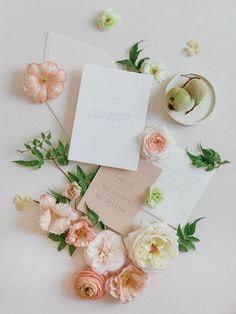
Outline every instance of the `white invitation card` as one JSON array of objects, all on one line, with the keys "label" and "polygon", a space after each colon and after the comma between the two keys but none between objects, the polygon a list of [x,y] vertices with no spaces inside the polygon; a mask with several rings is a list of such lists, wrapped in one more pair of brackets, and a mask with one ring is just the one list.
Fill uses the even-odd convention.
[{"label": "white invitation card", "polygon": [[152,78],[148,75],[136,73],[100,66],[85,64],[83,71],[73,129],[69,155],[69,160],[77,161],[124,169],[131,170],[137,170],[138,166],[140,151],[140,146],[138,140],[138,136],[144,129],[148,104],[152,83]]}]

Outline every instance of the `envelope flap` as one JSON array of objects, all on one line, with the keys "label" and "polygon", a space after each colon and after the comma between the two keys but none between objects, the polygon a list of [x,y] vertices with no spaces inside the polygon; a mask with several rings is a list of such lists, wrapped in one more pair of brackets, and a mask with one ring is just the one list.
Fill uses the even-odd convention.
[{"label": "envelope flap", "polygon": [[63,127],[69,138],[71,136],[77,100],[80,84],[83,66],[86,63],[111,67],[116,67],[116,64],[110,55],[101,49],[97,48],[59,34],[53,33],[49,33],[46,38],[44,53],[44,60],[48,60],[54,62],[66,71],[67,75],[66,87],[61,96],[49,103],[50,107]]}]

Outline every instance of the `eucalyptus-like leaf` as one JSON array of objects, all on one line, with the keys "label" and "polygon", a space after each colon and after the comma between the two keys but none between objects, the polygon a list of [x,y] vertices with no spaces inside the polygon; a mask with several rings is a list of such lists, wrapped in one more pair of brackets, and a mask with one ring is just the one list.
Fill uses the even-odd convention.
[{"label": "eucalyptus-like leaf", "polygon": [[68,248],[69,253],[71,257],[72,257],[76,249],[77,248],[73,245],[69,245]]},{"label": "eucalyptus-like leaf", "polygon": [[191,223],[187,223],[182,229],[180,225],[179,225],[177,229],[177,233],[179,245],[179,251],[182,252],[187,252],[190,250],[195,250],[196,248],[194,243],[201,241],[197,238],[192,235],[195,233],[196,229],[197,222],[198,222],[205,217],[202,217],[197,219],[195,221]]},{"label": "eucalyptus-like leaf", "polygon": [[15,160],[17,161],[13,161],[16,163],[26,167],[37,167],[39,164],[39,160],[28,160],[30,161],[22,160]]}]

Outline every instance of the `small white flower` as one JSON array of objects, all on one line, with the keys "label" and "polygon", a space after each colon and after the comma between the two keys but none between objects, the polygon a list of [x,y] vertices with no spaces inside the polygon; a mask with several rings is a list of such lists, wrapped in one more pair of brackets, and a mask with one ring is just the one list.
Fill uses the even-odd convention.
[{"label": "small white flower", "polygon": [[192,56],[200,53],[200,47],[199,43],[193,40],[191,40],[186,43],[187,47],[184,49],[187,54],[187,55]]},{"label": "small white flower", "polygon": [[130,258],[136,266],[144,270],[149,271],[167,268],[171,263],[178,253],[178,239],[175,231],[170,228],[166,223],[158,222],[147,223],[145,222],[141,222],[140,226],[134,231],[128,234],[128,235],[124,240],[127,249],[129,253]]},{"label": "small white flower", "polygon": [[117,26],[118,22],[121,20],[121,16],[113,10],[111,9],[106,9],[97,19],[97,23],[100,29],[106,31],[111,29]]},{"label": "small white flower", "polygon": [[151,127],[146,127],[142,134],[141,134],[139,138],[141,143],[141,155],[145,158],[149,160],[157,161],[161,159],[165,159],[169,157],[171,154],[172,148],[175,143],[174,139],[170,136],[168,131],[165,127],[161,128],[155,127],[157,126],[153,126]]},{"label": "small white flower", "polygon": [[117,270],[121,268],[125,261],[126,256],[125,249],[121,236],[109,230],[106,230],[99,233],[94,240],[90,242],[84,253],[87,264],[92,267],[93,271],[97,272],[97,273],[106,275],[108,272],[112,272]]},{"label": "small white flower", "polygon": [[17,209],[17,210],[24,211],[22,210],[26,210],[31,206],[29,205],[33,202],[31,198],[27,196],[23,195],[16,195],[13,201],[13,202],[15,205]]},{"label": "small white flower", "polygon": [[166,71],[165,64],[161,61],[146,60],[142,65],[140,71],[141,69],[141,73],[152,75],[154,79],[156,82],[160,82],[164,80],[166,77]]}]

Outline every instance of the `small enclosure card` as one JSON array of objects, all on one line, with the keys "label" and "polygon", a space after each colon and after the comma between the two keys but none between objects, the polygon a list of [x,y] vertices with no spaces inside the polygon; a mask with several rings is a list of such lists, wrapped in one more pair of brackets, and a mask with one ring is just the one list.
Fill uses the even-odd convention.
[{"label": "small enclosure card", "polygon": [[145,201],[149,188],[157,179],[161,172],[161,169],[141,157],[137,171],[130,171],[105,167],[100,167],[96,175],[82,199],[78,205],[78,209],[86,212],[86,204],[98,214],[105,225],[122,234],[126,233],[131,225],[136,215]]}]

